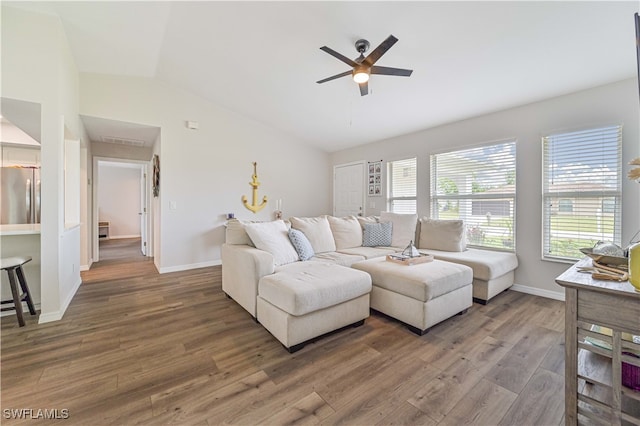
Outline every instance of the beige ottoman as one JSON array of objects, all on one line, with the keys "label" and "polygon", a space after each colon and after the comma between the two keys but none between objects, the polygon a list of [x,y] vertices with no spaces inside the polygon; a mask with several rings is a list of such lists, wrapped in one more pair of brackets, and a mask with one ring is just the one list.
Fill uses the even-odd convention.
[{"label": "beige ottoman", "polygon": [[369,314],[369,296],[372,286],[370,277],[367,273],[346,267],[327,263],[307,261],[295,263],[281,267],[273,274],[262,277],[258,285],[257,310],[257,320],[291,352],[301,349],[310,340],[332,331],[351,325],[355,326],[362,325]]},{"label": "beige ottoman", "polygon": [[353,268],[366,272],[371,276],[373,286],[370,303],[371,308],[406,323],[411,331],[422,336],[434,325],[459,313],[464,313],[472,304],[472,291],[473,271],[468,266],[435,260],[431,262],[408,266],[388,261],[383,257],[363,261],[352,265]]}]

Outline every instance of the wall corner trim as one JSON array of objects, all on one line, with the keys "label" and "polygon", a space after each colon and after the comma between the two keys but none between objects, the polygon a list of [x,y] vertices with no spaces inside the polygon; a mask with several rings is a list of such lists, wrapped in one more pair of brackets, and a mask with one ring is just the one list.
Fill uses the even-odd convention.
[{"label": "wall corner trim", "polygon": [[78,277],[78,281],[74,285],[72,289],[69,293],[62,306],[60,310],[44,314],[40,314],[38,321],[39,324],[50,322],[57,321],[63,318],[65,312],[71,302],[77,291],[82,283],[81,277]]},{"label": "wall corner trim", "polygon": [[44,314],[40,314],[38,321],[38,324],[40,324],[61,320],[64,312],[58,311],[48,313]]}]

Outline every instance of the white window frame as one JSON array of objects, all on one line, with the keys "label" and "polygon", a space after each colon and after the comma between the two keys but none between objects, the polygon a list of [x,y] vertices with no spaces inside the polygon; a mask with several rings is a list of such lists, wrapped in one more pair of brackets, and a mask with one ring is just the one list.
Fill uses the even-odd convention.
[{"label": "white window frame", "polygon": [[[515,153],[517,142],[514,138],[434,154],[430,155],[431,173],[430,207],[432,219],[450,219],[440,215],[442,204],[451,205],[458,210],[455,217],[465,221],[468,246],[486,249],[513,252],[516,248],[516,162]],[[508,201],[511,207],[507,215],[493,216],[488,214],[481,217],[473,215],[473,201]],[[498,186],[486,191],[474,192],[472,184],[477,183],[475,179],[465,181],[466,190],[460,191],[458,184],[453,181],[461,176],[474,176],[483,172],[493,174],[487,181]],[[479,161],[465,156],[478,155],[478,151],[491,150],[493,149],[506,149],[513,150],[513,156],[505,155],[488,157],[486,162]],[[457,192],[447,193],[442,193],[439,187],[440,181],[446,179],[452,181]],[[455,162],[450,158],[460,156],[460,168],[455,168],[451,165],[445,167],[446,161]],[[486,164],[492,163],[494,159],[502,164],[487,168]],[[514,183],[508,183],[512,179]]]},{"label": "white window frame", "polygon": [[[417,213],[417,178],[418,180],[417,171],[417,157],[409,157],[401,159],[387,162],[387,197],[386,201],[387,211],[394,212],[394,208],[393,205],[394,201],[415,201],[416,209],[413,213]],[[393,169],[394,165],[401,165],[411,160],[414,162],[414,166],[416,171],[415,186],[415,196],[394,196],[393,191]]]},{"label": "white window frame", "polygon": [[[557,252],[553,254],[554,241],[561,242],[567,238],[552,237],[552,217],[554,213],[554,200],[573,199],[573,210],[570,214],[578,215],[580,211],[580,200],[601,198],[599,205],[602,206],[606,199],[614,199],[613,226],[610,233],[605,233],[612,238],[604,238],[604,228],[600,228],[600,236],[580,230],[576,231],[575,236],[570,238],[582,242],[591,234],[591,243],[581,243],[588,248],[595,241],[605,239],[619,245],[621,241],[622,205],[622,125],[615,124],[574,131],[559,132],[542,137],[542,174],[543,178],[542,187],[542,260],[572,263],[583,257],[577,250],[573,256]],[[598,145],[605,137],[609,137],[608,142],[612,142],[614,137],[617,145],[616,160],[616,169],[610,173],[602,173],[602,180],[597,179],[597,173],[580,183],[592,185],[601,185],[603,189],[575,190],[551,189],[552,184],[566,184],[572,181],[568,178],[563,180],[553,177],[559,168],[558,164],[560,157],[553,152],[559,150],[570,152],[575,165],[581,162],[593,161],[597,156],[592,154],[593,150],[598,149]],[[615,186],[606,190],[606,179],[610,179],[615,171]],[[604,213],[601,208],[600,217]],[[595,169],[600,169],[604,170],[604,166]],[[596,221],[598,216],[596,212]]]}]

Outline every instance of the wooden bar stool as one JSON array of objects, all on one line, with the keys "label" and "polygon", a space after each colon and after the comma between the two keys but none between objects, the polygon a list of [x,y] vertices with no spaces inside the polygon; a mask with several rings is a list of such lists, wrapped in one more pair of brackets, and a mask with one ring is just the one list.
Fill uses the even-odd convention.
[{"label": "wooden bar stool", "polygon": [[[20,328],[25,325],[23,314],[22,301],[26,302],[31,315],[36,315],[36,311],[32,299],[31,294],[26,281],[22,267],[26,263],[33,259],[29,255],[22,257],[18,257],[4,258],[0,259],[0,269],[7,271],[13,299],[11,300],[0,301],[0,304],[6,304],[13,303],[14,307],[8,307],[0,309],[2,311],[15,310]],[[22,295],[16,283],[16,275],[21,289]]]}]

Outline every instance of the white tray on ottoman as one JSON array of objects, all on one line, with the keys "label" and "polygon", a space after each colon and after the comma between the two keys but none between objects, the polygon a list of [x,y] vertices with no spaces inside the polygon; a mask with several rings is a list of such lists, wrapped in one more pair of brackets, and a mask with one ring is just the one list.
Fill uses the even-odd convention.
[{"label": "white tray on ottoman", "polygon": [[373,286],[370,301],[371,308],[406,323],[410,330],[420,335],[425,334],[430,327],[457,314],[465,312],[472,304],[472,291],[473,271],[469,266],[436,260],[431,262],[407,266],[388,261],[384,258],[375,258],[353,264],[352,268],[367,272],[371,277]]}]

